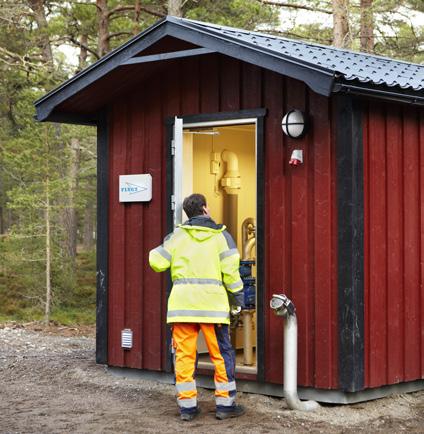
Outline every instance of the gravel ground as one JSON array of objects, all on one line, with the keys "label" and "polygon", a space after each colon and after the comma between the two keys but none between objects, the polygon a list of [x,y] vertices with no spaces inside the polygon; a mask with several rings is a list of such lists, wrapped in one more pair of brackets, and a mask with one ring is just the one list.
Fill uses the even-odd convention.
[{"label": "gravel ground", "polygon": [[140,379],[113,377],[104,366],[95,364],[95,342],[92,328],[76,329],[54,326],[47,328],[35,323],[23,325],[15,324],[0,325],[0,433],[170,433],[181,432],[206,433],[215,431],[220,433],[268,433],[277,431],[283,433],[325,433],[424,432],[424,392],[411,393],[348,406],[324,405],[312,414],[289,410],[284,400],[245,393],[239,395],[238,401],[247,407],[247,413],[242,418],[219,421],[214,418],[213,391],[199,389],[199,398],[202,414],[195,420],[189,423],[180,421],[174,397],[175,393],[172,386]]}]

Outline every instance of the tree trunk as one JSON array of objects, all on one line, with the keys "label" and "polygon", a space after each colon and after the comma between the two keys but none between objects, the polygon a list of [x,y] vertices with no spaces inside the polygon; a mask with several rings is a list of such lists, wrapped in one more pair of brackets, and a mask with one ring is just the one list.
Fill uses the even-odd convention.
[{"label": "tree trunk", "polygon": [[0,235],[3,235],[5,232],[4,225],[3,208],[2,204],[0,204]]},{"label": "tree trunk", "polygon": [[137,35],[139,32],[140,31],[139,24],[141,13],[141,5],[140,0],[136,0],[135,2],[134,9],[134,13],[133,32],[132,30],[133,35]]},{"label": "tree trunk", "polygon": [[48,325],[49,323],[51,308],[51,241],[50,208],[50,202],[49,179],[48,175],[47,173],[46,185],[46,189],[45,222],[46,234],[45,243],[46,265],[45,269],[46,287],[45,312],[45,324]]},{"label": "tree trunk", "polygon": [[88,45],[88,35],[83,33],[80,37],[80,49],[78,67],[78,71],[80,71],[86,67],[87,63],[88,52],[86,48]]},{"label": "tree trunk", "polygon": [[71,148],[72,156],[70,164],[70,168],[69,173],[71,192],[70,201],[70,243],[69,242],[71,256],[73,259],[76,257],[77,243],[77,221],[76,202],[76,198],[78,187],[78,176],[80,165],[80,144],[78,139],[74,138],[71,141]]},{"label": "tree trunk", "polygon": [[103,56],[110,51],[109,38],[109,12],[108,7],[107,0],[96,0],[97,11],[98,23],[98,53],[99,57]]},{"label": "tree trunk", "polygon": [[168,15],[179,17],[181,17],[183,16],[182,9],[183,4],[183,0],[168,0]]},{"label": "tree trunk", "polygon": [[69,163],[67,177],[68,177],[69,193],[68,199],[62,216],[62,223],[65,228],[65,240],[64,247],[68,256],[71,260],[73,266],[76,258],[77,236],[77,219],[76,204],[75,204],[78,185],[78,176],[80,161],[80,147],[79,140],[73,137],[71,140]]},{"label": "tree trunk", "polygon": [[340,48],[350,48],[351,44],[351,38],[349,32],[349,0],[332,0],[333,10],[333,46]]},{"label": "tree trunk", "polygon": [[1,235],[5,234],[6,230],[5,224],[4,209],[4,208],[6,204],[6,200],[5,195],[6,197],[7,188],[5,185],[3,175],[3,173],[0,169],[0,235]]},{"label": "tree trunk", "polygon": [[94,245],[94,239],[93,235],[95,226],[94,223],[95,214],[94,211],[94,205],[92,202],[88,202],[84,214],[84,219],[83,242],[83,247],[85,251],[89,251],[93,249]]},{"label": "tree trunk", "polygon": [[373,7],[372,0],[361,0],[360,5],[361,20],[360,21],[360,49],[365,52],[372,53],[374,50],[374,30]]},{"label": "tree trunk", "polygon": [[39,41],[42,51],[43,60],[48,64],[50,69],[53,69],[53,55],[49,36],[48,31],[48,24],[44,8],[45,4],[44,0],[28,0],[29,5],[34,13],[34,17],[36,21],[38,28],[40,32],[40,37]]}]

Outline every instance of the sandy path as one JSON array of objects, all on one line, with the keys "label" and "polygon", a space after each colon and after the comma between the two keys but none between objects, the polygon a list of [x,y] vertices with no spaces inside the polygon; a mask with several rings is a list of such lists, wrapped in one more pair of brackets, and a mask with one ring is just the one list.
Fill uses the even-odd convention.
[{"label": "sandy path", "polygon": [[293,433],[313,432],[330,433],[385,432],[424,432],[424,392],[395,396],[370,402],[347,406],[324,406],[314,413],[305,413],[288,410],[284,400],[249,394],[240,394],[238,401],[248,408],[247,414],[241,418],[225,421],[217,421],[214,416],[213,396],[211,391],[200,389],[199,397],[202,413],[199,418],[189,424],[179,420],[172,386],[139,379],[131,379],[112,376],[104,366],[96,365],[94,351],[95,343],[91,332],[89,337],[79,336],[81,330],[62,328],[51,328],[47,330],[32,326],[24,328],[18,325],[0,326],[0,433],[156,433],[194,432],[199,433],[268,433],[272,432]]}]

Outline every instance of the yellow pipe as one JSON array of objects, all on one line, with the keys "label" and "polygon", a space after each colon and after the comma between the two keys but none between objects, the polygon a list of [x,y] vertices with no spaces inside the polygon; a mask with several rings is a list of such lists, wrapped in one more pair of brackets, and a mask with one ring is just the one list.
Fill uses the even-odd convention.
[{"label": "yellow pipe", "polygon": [[238,194],[238,190],[240,190],[241,185],[239,169],[238,159],[237,155],[233,152],[226,150],[224,150],[221,155],[222,160],[226,163],[226,171],[224,175],[221,180],[221,185],[227,194]]},{"label": "yellow pipe", "polygon": [[252,319],[254,310],[243,310],[243,361],[244,365],[249,365],[247,366],[253,365],[253,356],[252,333]]},{"label": "yellow pipe", "polygon": [[253,237],[248,240],[243,249],[243,256],[242,260],[247,260],[251,259],[252,255],[251,256],[251,251],[256,244],[256,240],[255,237]]}]

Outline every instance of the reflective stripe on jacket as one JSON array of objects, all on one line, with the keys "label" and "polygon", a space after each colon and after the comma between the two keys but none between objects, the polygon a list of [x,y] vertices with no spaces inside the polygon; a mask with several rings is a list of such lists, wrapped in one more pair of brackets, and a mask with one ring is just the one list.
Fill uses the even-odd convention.
[{"label": "reflective stripe on jacket", "polygon": [[158,272],[164,271],[170,267],[173,284],[172,290],[168,300],[167,322],[196,322],[229,324],[229,306],[228,295],[232,296],[234,304],[243,305],[243,283],[240,277],[239,270],[240,255],[230,234],[225,230],[225,226],[218,226],[209,218],[205,216],[198,216],[181,225],[171,234],[165,238],[164,243],[151,251],[149,257],[149,262],[152,268]]}]

